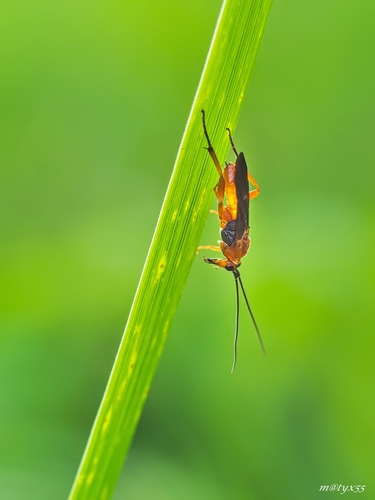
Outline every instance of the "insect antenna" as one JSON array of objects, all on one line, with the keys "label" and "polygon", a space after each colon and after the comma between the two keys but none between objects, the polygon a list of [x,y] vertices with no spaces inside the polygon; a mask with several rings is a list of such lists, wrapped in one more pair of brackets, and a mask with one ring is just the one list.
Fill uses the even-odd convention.
[{"label": "insect antenna", "polygon": [[[239,294],[237,277],[235,273],[234,274],[235,279],[236,295],[236,307],[235,322],[235,326],[234,347],[234,356],[233,363],[231,371],[231,373],[233,373],[236,365],[237,355],[237,342],[238,338],[239,320]],[[238,276],[239,278],[239,273]]]},{"label": "insect antenna", "polygon": [[238,281],[239,281],[241,288],[246,304],[249,313],[256,331],[260,345],[264,354],[266,353],[260,333],[253,314],[250,307],[245,291],[239,272],[236,268],[233,273],[235,279],[236,289],[236,321],[234,343],[234,361],[232,367],[232,374],[236,365],[237,353],[238,327],[239,323],[239,300]]}]

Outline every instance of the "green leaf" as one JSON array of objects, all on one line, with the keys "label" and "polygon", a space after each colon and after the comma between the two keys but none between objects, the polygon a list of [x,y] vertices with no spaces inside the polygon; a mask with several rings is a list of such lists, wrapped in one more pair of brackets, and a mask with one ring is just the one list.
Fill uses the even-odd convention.
[{"label": "green leaf", "polygon": [[208,131],[220,161],[224,160],[229,147],[226,128],[235,129],[253,65],[259,48],[272,0],[227,0],[223,5],[198,89],[187,124],[153,238],[112,372],[70,495],[70,499],[106,499],[111,497],[137,424],[173,318],[193,261],[212,201],[212,189],[217,181],[217,173],[205,148],[207,144],[203,136],[201,110],[205,109]]}]

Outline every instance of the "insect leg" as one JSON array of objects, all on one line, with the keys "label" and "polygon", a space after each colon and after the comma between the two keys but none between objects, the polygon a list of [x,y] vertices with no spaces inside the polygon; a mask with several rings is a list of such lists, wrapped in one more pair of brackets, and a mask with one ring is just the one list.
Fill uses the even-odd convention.
[{"label": "insect leg", "polygon": [[202,245],[197,248],[196,254],[197,254],[202,250],[209,250],[221,252],[221,248],[219,246],[207,245]]},{"label": "insect leg", "polygon": [[232,140],[231,132],[229,128],[225,129],[227,130],[229,139],[232,149],[236,156],[237,158],[238,156],[238,154],[236,149],[234,145],[233,138]]},{"label": "insect leg", "polygon": [[220,176],[221,177],[223,176],[223,172],[216,154],[209,138],[206,126],[205,119],[205,112],[206,111],[202,110],[202,120],[204,133],[208,143],[208,147],[206,148],[208,151],[217,169]]},{"label": "insect leg", "polygon": [[[250,173],[248,171],[248,179],[250,182],[255,188],[255,189],[250,191],[249,194],[249,200],[253,199],[260,194],[260,188],[258,184]],[[235,147],[232,137],[231,132],[229,128],[227,128],[229,140],[233,151],[235,153],[236,157],[238,157],[238,153]]]},{"label": "insect leg", "polygon": [[220,220],[221,222],[223,218],[223,210],[224,208],[223,203],[225,191],[225,181],[224,177],[221,176],[217,184],[214,189],[214,192],[218,202],[218,209],[217,213]]},{"label": "insect leg", "polygon": [[228,264],[228,259],[224,259],[222,258],[218,259],[210,258],[203,258],[204,262],[212,265],[220,267],[224,269],[225,269]]},{"label": "insect leg", "polygon": [[249,200],[251,200],[258,196],[260,193],[260,188],[258,184],[252,175],[248,172],[247,177],[248,175],[248,179],[250,182],[255,188],[255,189],[250,191],[249,194]]}]

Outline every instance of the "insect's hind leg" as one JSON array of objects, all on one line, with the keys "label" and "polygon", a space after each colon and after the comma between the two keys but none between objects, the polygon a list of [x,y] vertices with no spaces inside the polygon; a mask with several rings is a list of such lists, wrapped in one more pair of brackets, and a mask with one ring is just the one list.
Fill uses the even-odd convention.
[{"label": "insect's hind leg", "polygon": [[221,177],[223,177],[223,172],[216,154],[209,138],[209,137],[206,126],[205,119],[205,111],[201,109],[202,115],[202,120],[204,133],[208,143],[208,147],[206,148],[208,151],[217,169],[220,176]]},{"label": "insect's hind leg", "polygon": [[[251,200],[258,196],[260,193],[260,188],[258,184],[252,175],[248,172],[248,179],[250,182],[255,188],[255,189],[250,191],[249,194],[249,200]],[[227,128],[228,135],[231,146],[232,149],[236,156],[237,157],[238,157],[238,153],[235,147],[232,137],[231,132],[229,128]]]},{"label": "insect's hind leg", "polygon": [[232,149],[236,156],[237,157],[238,157],[238,153],[234,145],[234,143],[232,137],[231,132],[229,128],[225,129],[227,130],[229,139],[231,146]]}]

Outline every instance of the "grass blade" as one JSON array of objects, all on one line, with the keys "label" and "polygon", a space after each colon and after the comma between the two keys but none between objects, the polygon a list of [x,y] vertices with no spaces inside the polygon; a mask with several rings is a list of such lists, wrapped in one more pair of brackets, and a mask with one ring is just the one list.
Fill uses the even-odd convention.
[{"label": "grass blade", "polygon": [[228,149],[226,126],[234,131],[268,16],[272,0],[227,0],[223,5],[199,86],[188,121],[154,235],[111,375],[70,495],[70,500],[97,499],[106,499],[111,497],[137,424],[178,303],[198,246],[212,200],[212,189],[217,179],[217,173],[209,161],[202,129],[201,109],[205,109],[211,139],[222,162]]}]

